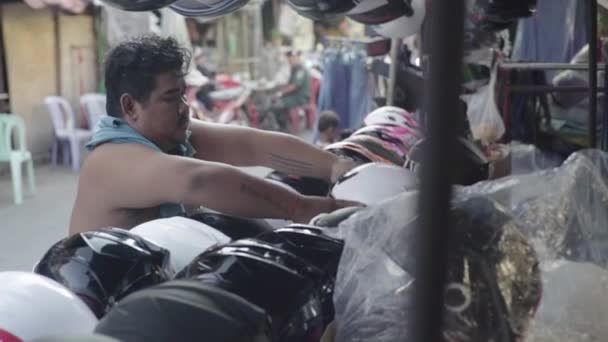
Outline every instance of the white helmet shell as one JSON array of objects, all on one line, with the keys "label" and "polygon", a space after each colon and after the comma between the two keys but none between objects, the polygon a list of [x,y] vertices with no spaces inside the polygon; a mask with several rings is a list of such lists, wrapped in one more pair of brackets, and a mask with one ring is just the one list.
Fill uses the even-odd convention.
[{"label": "white helmet shell", "polygon": [[412,11],[409,13],[404,13],[394,8],[396,3],[401,1],[406,3],[406,0],[361,0],[357,6],[347,13],[348,17],[359,22],[370,26],[379,35],[390,38],[405,38],[414,35],[420,31],[426,14],[426,0],[411,0],[410,6]]},{"label": "white helmet shell", "polygon": [[366,205],[372,205],[384,200],[395,196],[404,192],[416,190],[418,186],[418,179],[414,173],[401,167],[382,163],[370,163],[355,168],[344,175],[336,182],[331,191],[331,195],[333,198],[360,202]]},{"label": "white helmet shell", "polygon": [[98,321],[94,314],[83,301],[59,283],[40,275],[28,272],[16,271],[0,272],[0,341],[28,341],[45,336],[64,333],[72,333],[76,334],[93,332]]},{"label": "white helmet shell", "polygon": [[419,126],[413,114],[401,108],[393,106],[384,106],[376,109],[371,112],[365,117],[364,122],[365,126],[376,125],[397,125],[410,128],[411,129],[419,129]]},{"label": "white helmet shell", "polygon": [[166,249],[170,252],[170,260],[172,268],[175,272],[179,272],[193,260],[198,255],[213,245],[224,244],[230,242],[230,238],[214,228],[198,221],[183,217],[173,217],[154,220],[141,224],[131,229],[132,233],[140,236]]}]

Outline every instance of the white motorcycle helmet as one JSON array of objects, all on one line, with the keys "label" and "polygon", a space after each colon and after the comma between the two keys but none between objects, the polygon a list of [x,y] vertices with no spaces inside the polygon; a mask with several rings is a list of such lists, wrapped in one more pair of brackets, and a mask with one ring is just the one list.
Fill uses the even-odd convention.
[{"label": "white motorcycle helmet", "polygon": [[420,128],[413,114],[401,108],[393,106],[384,106],[378,108],[367,114],[364,120],[364,124],[367,126],[376,125],[396,125],[409,128],[415,130],[419,130]]},{"label": "white motorcycle helmet", "polygon": [[372,205],[389,198],[408,191],[416,190],[419,182],[415,174],[408,170],[397,166],[381,163],[372,163],[359,166],[348,172],[339,179],[334,185],[331,191],[331,197],[338,199],[356,201],[368,205]]},{"label": "white motorcycle helmet", "polygon": [[198,221],[183,217],[173,217],[169,218],[159,219],[143,223],[131,229],[132,233],[152,242],[163,248],[167,249],[170,253],[170,260],[171,266],[175,272],[179,272],[193,260],[197,256],[212,246],[224,244],[230,242],[230,238],[216,229]]},{"label": "white motorcycle helmet", "polygon": [[72,333],[76,334],[93,332],[98,321],[94,314],[83,301],[63,286],[48,278],[33,273],[17,271],[0,272],[0,341],[7,342],[16,342],[29,341],[45,336],[63,333]]},{"label": "white motorcycle helmet", "polygon": [[379,35],[390,38],[403,38],[411,36],[419,32],[425,17],[426,9],[426,0],[362,0],[357,6],[347,13],[348,17],[353,20],[370,26]]}]

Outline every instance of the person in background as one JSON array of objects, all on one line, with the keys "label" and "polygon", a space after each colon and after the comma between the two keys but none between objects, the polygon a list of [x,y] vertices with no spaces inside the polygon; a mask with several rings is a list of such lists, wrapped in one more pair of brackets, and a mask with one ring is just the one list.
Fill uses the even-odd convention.
[{"label": "person in background", "polygon": [[317,128],[319,133],[319,139],[316,143],[317,147],[323,148],[337,141],[339,137],[339,133],[340,119],[337,113],[331,110],[327,110],[320,113],[318,124]]},{"label": "person in background", "polygon": [[289,50],[286,54],[290,67],[290,75],[288,84],[280,86],[274,102],[269,110],[275,114],[279,125],[279,129],[283,131],[287,131],[288,114],[291,109],[303,106],[309,103],[310,95],[310,76],[305,67],[301,64],[300,57],[301,53],[299,51]]}]

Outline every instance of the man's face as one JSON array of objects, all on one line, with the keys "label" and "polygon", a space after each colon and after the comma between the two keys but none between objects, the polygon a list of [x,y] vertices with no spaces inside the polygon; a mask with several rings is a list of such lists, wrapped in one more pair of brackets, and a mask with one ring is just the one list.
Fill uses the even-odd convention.
[{"label": "man's face", "polygon": [[169,151],[186,141],[190,118],[190,113],[189,108],[185,101],[185,93],[186,85],[183,78],[172,73],[165,73],[156,76],[156,87],[151,93],[148,100],[142,103],[134,101],[133,110],[133,115],[127,116],[130,124],[147,138],[152,141],[165,151]]}]

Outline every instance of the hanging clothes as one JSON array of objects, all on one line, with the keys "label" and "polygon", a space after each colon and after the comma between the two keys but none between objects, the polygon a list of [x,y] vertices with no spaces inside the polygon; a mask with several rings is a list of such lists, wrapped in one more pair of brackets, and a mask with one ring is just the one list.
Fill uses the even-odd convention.
[{"label": "hanging clothes", "polygon": [[573,0],[539,0],[536,12],[534,16],[519,21],[512,57],[515,60],[531,60],[539,62],[554,62],[561,63],[568,62],[587,42],[587,17],[586,12],[587,1]]},{"label": "hanging clothes", "polygon": [[365,60],[366,55],[360,51],[354,51],[351,60],[350,95],[349,108],[350,111],[348,128],[353,129],[358,128],[363,122],[364,118],[371,110],[372,100],[370,94],[369,77]]},{"label": "hanging clothes", "polygon": [[[331,110],[336,112],[340,118],[340,129],[354,129],[360,127],[363,121],[364,116],[371,110],[372,100],[370,90],[368,73],[365,61],[366,55],[364,51],[358,48],[352,48],[339,50],[333,49],[329,49],[324,53],[323,66],[323,79],[319,93],[317,108],[319,112],[326,110]],[[318,132],[315,124],[313,141],[316,141],[318,137]]]}]

